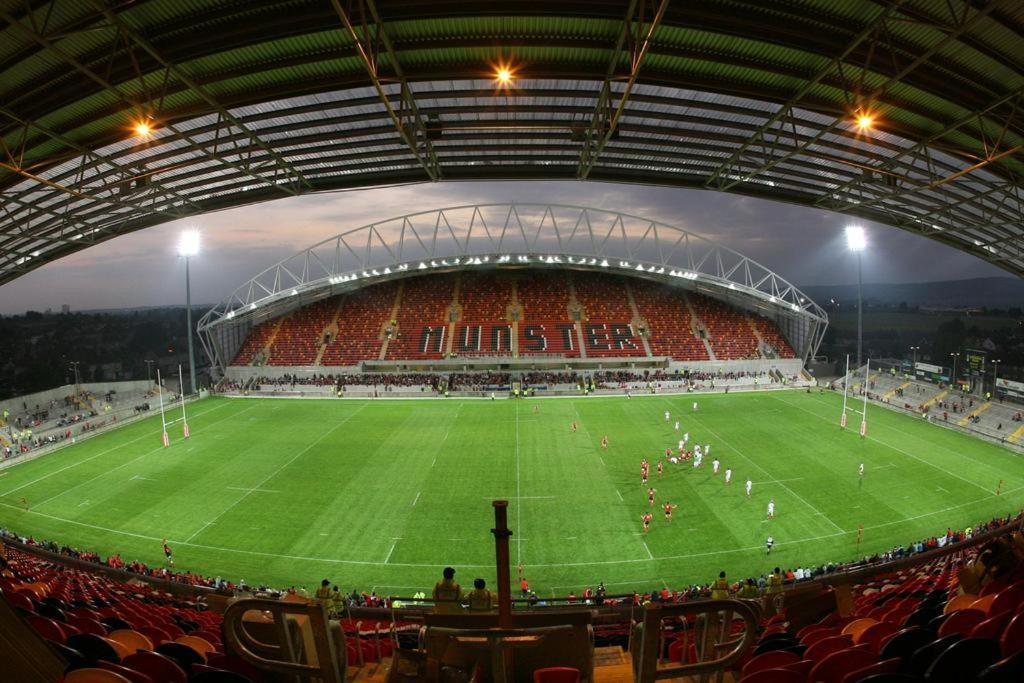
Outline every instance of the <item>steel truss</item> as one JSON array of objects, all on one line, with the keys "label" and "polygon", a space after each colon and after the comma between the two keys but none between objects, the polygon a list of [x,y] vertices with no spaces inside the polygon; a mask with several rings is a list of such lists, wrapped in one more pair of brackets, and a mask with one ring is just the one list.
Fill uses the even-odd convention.
[{"label": "steel truss", "polygon": [[775,319],[800,357],[806,360],[816,353],[828,324],[827,313],[787,280],[751,259],[696,234],[666,223],[603,209],[567,205],[517,204],[478,204],[438,209],[405,215],[351,229],[320,242],[268,268],[232,292],[199,320],[198,331],[213,366],[223,369],[230,363],[251,327],[321,299],[393,279],[440,272],[527,268],[588,270],[629,275],[654,280],[711,296]]},{"label": "steel truss", "polygon": [[[209,211],[315,192],[431,180],[582,179],[704,188],[818,207],[896,226],[966,251],[1019,276],[1024,274],[1024,100],[1020,15],[1014,0],[916,0],[747,3],[740,14],[726,0],[520,3],[525,23],[493,24],[493,2],[346,0],[249,3],[242,0],[118,3],[107,0],[10,1],[0,11],[0,69],[15,85],[0,92],[0,285],[60,257],[128,232]],[[529,53],[512,89],[495,89],[487,66],[507,48]],[[879,112],[878,129],[861,133],[850,126],[853,111]],[[130,138],[130,120],[153,120],[155,131],[148,139]],[[224,24],[231,29],[215,41],[179,40]]]}]

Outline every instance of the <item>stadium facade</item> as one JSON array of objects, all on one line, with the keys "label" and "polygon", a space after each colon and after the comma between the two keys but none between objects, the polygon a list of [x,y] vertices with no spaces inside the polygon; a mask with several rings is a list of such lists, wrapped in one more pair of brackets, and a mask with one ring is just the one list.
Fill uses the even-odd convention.
[{"label": "stadium facade", "polygon": [[[617,360],[634,366],[665,367],[680,361],[722,363],[740,359],[793,357],[799,362],[814,356],[827,326],[827,313],[791,283],[748,257],[684,229],[658,221],[599,208],[547,204],[488,204],[444,208],[405,215],[351,229],[322,241],[266,269],[234,291],[199,320],[199,331],[212,365],[222,374],[232,365],[261,363],[252,353],[239,362],[240,351],[257,328],[313,306],[325,307],[324,315],[304,332],[325,347],[331,337],[346,334],[346,317],[322,302],[347,294],[409,279],[473,273],[530,273],[555,277],[558,272],[599,273],[663,285],[669,291],[687,292],[752,316],[737,320],[743,332],[763,318],[785,339],[772,346],[754,331],[759,346],[744,353],[715,353],[708,330],[688,317],[665,322],[659,331],[638,309],[629,290],[630,309],[593,318],[581,307],[577,316],[571,308],[537,318],[512,306],[493,315],[463,317],[460,310],[440,310],[415,324],[401,324],[383,309],[369,333],[382,340],[392,335],[415,335],[420,345],[408,354],[376,353],[335,357],[330,366],[346,365],[375,370],[410,369],[409,361],[416,361],[416,369],[440,369],[466,363],[470,354],[478,368],[498,362],[505,368],[535,366],[539,363],[613,367]],[[700,338],[707,351],[691,356],[658,355],[645,338],[650,332]],[[323,364],[323,352],[301,356],[297,368]],[[397,295],[393,292],[378,303],[389,310]],[[680,299],[667,306],[689,307],[693,304]],[[587,285],[598,290],[608,284],[598,281]]]}]

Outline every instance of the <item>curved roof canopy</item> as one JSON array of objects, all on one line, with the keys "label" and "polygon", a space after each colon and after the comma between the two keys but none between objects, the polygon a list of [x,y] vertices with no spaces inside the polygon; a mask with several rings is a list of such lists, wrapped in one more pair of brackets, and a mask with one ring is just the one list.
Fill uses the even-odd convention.
[{"label": "curved roof canopy", "polygon": [[[1017,0],[514,0],[503,2],[456,0],[0,0],[0,284],[87,245],[161,222],[232,206],[332,189],[449,179],[594,179],[707,188],[825,208],[898,226],[960,248],[1019,275],[1024,274],[1024,4]],[[510,84],[494,80],[499,65],[513,72]]]}]

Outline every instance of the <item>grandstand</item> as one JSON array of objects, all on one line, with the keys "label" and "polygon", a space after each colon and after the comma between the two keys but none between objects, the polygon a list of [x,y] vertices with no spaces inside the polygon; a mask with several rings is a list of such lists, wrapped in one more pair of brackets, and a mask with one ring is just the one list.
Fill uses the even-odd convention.
[{"label": "grandstand", "polygon": [[[411,277],[394,284],[373,285],[364,293],[336,296],[256,325],[230,364],[234,366],[358,367],[360,361],[383,359],[398,361],[437,360],[446,357],[513,357],[618,358],[663,356],[677,362],[720,360],[792,359],[796,355],[775,324],[761,316],[742,311],[709,297],[644,282],[638,291],[643,307],[651,311],[650,321],[642,315],[632,284],[622,277],[585,272],[557,274],[521,270],[509,273]],[[377,308],[358,311],[356,297]],[[340,350],[346,346],[353,350],[343,355]],[[383,321],[394,321],[381,331]]]}]

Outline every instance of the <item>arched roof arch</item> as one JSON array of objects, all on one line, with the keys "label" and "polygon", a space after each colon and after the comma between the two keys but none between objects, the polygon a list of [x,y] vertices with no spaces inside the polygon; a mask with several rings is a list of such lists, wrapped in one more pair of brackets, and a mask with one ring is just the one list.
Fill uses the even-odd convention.
[{"label": "arched roof arch", "polygon": [[[750,0],[513,0],[509,2],[380,0],[138,0],[0,0],[0,284],[68,254],[134,230],[223,208],[341,188],[466,179],[589,179],[711,189],[822,208],[897,226],[963,250],[1018,275],[1024,274],[1024,6],[1015,0]],[[509,63],[516,75],[509,87],[495,87],[494,66]],[[132,136],[131,127],[144,119],[154,128],[146,137]],[[866,112],[875,118],[870,129],[858,130],[856,118]]]}]

